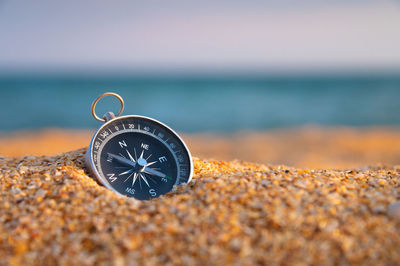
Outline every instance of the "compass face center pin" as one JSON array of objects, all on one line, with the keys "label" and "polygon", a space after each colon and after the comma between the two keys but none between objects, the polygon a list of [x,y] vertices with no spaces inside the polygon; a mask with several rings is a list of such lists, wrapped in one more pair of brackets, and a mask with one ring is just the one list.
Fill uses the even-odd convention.
[{"label": "compass face center pin", "polygon": [[139,158],[137,161],[138,167],[140,171],[143,171],[145,166],[146,166],[147,162],[144,158]]},{"label": "compass face center pin", "polygon": [[144,158],[139,158],[137,161],[138,165],[140,166],[144,166],[148,163],[147,162]]}]

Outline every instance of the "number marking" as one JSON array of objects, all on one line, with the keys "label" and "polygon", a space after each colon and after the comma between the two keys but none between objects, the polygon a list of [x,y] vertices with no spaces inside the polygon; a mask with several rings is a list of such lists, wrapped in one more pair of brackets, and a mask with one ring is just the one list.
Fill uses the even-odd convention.
[{"label": "number marking", "polygon": [[182,176],[186,176],[187,174],[187,170],[186,169],[182,169],[181,167],[180,171],[180,175]]},{"label": "number marking", "polygon": [[98,149],[99,149],[100,146],[100,142],[98,141],[96,141],[94,146],[95,146],[96,151]]},{"label": "number marking", "polygon": [[106,131],[104,131],[100,133],[101,137],[104,139],[110,134]]}]

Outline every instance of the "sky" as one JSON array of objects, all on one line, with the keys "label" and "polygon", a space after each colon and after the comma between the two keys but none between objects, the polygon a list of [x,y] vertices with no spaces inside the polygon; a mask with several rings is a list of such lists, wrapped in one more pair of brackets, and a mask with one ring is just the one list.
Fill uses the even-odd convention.
[{"label": "sky", "polygon": [[251,1],[219,0],[186,1],[182,0],[154,1],[116,1],[98,0],[94,1],[70,0],[66,1],[52,0],[32,1],[0,0],[0,71],[79,70],[176,71],[228,71],[232,70],[279,71],[361,70],[400,71],[400,1],[373,0],[277,0]]}]

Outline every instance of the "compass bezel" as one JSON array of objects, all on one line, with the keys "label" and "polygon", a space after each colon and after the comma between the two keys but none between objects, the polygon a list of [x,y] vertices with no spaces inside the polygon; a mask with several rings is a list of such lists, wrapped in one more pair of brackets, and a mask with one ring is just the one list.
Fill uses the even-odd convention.
[{"label": "compass bezel", "polygon": [[[169,131],[170,134],[174,135],[175,138],[180,141],[186,152],[189,158],[189,167],[190,169],[188,178],[185,183],[179,183],[179,175],[177,178],[175,185],[183,186],[188,184],[192,180],[193,174],[193,160],[189,149],[186,144],[180,136],[171,128],[165,124],[155,119],[149,117],[137,115],[127,115],[123,116],[119,116],[112,119],[106,122],[96,131],[91,140],[86,153],[85,158],[85,162],[87,167],[100,183],[118,195],[123,197],[130,198],[136,198],[130,197],[121,193],[112,187],[105,177],[100,174],[95,164],[93,157],[93,145],[100,132],[109,125],[114,122],[118,120],[131,119],[141,119],[148,120],[153,123],[155,123]],[[141,134],[145,134],[144,132]]]}]

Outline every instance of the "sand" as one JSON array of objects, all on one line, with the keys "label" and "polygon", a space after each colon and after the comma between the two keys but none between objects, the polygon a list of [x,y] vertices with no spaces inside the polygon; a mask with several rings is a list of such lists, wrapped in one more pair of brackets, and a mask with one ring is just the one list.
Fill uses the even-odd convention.
[{"label": "sand", "polygon": [[192,182],[187,186],[152,201],[138,201],[117,196],[87,175],[83,166],[85,148],[55,156],[11,158],[7,157],[0,159],[0,248],[1,264],[60,265],[168,265],[246,265],[271,264],[302,265],[311,264],[334,265],[400,265],[400,221],[399,217],[400,183],[400,166],[380,166],[340,170],[316,170],[234,161],[229,162],[194,158],[195,171]]},{"label": "sand", "polygon": [[[202,134],[182,134],[185,140],[193,154],[198,157],[229,161],[236,159],[267,164],[281,164],[304,168],[341,169],[360,167],[379,163],[393,165],[400,163],[400,128],[390,127],[368,127],[364,128],[344,127],[305,127],[280,129],[263,132],[242,132],[230,135]],[[53,155],[87,146],[94,132],[93,130],[72,130],[48,129],[46,130],[29,132],[25,131],[0,134],[0,156],[49,155]]]}]

